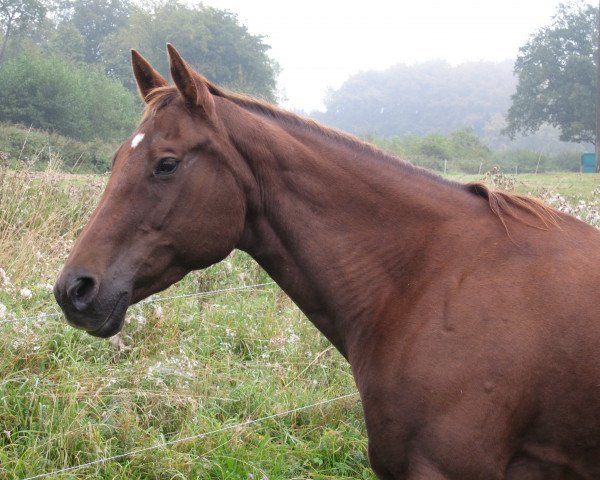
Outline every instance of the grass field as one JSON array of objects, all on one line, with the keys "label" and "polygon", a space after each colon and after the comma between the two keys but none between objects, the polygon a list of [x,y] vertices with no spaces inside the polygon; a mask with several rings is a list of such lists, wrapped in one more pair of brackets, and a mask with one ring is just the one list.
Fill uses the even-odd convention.
[{"label": "grass field", "polygon": [[[108,341],[97,339],[67,326],[60,316],[21,319],[56,310],[50,286],[99,196],[106,178],[95,176],[65,176],[51,166],[46,172],[0,170],[0,438],[0,479],[27,478],[230,427],[226,430],[61,473],[50,478],[211,479],[373,479],[366,456],[366,437],[359,398],[354,396],[244,426],[232,426],[356,392],[348,365],[277,287],[270,285],[244,290],[148,302],[130,309],[123,334]],[[244,254],[237,252],[220,264],[202,272],[194,272],[158,297],[188,294],[270,282],[265,273]],[[549,197],[560,193],[566,205],[594,208],[599,175],[543,174],[516,177],[515,190]],[[456,179],[467,181],[479,180],[471,176]]]},{"label": "grass field", "polygon": [[[566,198],[572,201],[578,201],[581,199],[588,201],[593,199],[593,192],[600,184],[600,174],[564,173],[566,172],[551,172],[553,173],[533,174],[520,174],[516,176],[510,176],[515,179],[515,191],[525,194],[536,196],[540,196],[547,192],[560,193]],[[480,180],[483,177],[475,175],[457,175],[450,177],[458,181],[468,182]]]}]

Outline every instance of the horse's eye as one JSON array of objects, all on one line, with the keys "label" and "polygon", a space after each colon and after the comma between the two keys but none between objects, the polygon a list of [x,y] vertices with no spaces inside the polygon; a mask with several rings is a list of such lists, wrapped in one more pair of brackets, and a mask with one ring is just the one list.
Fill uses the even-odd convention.
[{"label": "horse's eye", "polygon": [[160,160],[154,171],[154,176],[161,176],[173,174],[176,170],[180,162],[176,159],[171,157],[167,157]]}]

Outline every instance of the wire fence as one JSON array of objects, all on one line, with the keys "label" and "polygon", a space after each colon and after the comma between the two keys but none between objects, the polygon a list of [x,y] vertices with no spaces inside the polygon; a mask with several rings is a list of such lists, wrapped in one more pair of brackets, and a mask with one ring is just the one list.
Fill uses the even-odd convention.
[{"label": "wire fence", "polygon": [[[214,430],[161,443],[147,447],[135,449],[124,453],[97,459],[89,462],[60,469],[24,478],[23,480],[31,480],[49,477],[129,457],[153,450],[170,447],[179,444],[194,441],[223,432],[243,428],[272,419],[287,416],[299,412],[323,406],[349,398],[357,396],[359,392],[353,392],[347,394],[291,409],[278,413],[230,425],[226,425]],[[150,298],[138,303],[141,305],[184,298],[201,297],[233,292],[246,291],[275,285],[275,282],[264,282],[264,283],[226,288],[193,293]],[[62,312],[48,312],[35,315],[0,321],[0,326],[7,324],[43,319],[62,316]]]},{"label": "wire fence", "polygon": [[358,391],[303,406],[294,408],[286,411],[232,425],[228,425],[214,430],[162,443],[148,447],[136,449],[125,453],[99,459],[86,463],[28,477],[22,480],[30,480],[47,477],[112,461],[128,457],[145,452],[203,438],[215,434],[230,430],[246,427],[257,423],[276,418],[285,416],[302,411],[325,405],[358,395]]},{"label": "wire fence", "polygon": [[[193,293],[159,297],[151,297],[138,303],[140,305],[183,298],[202,297],[225,293],[255,289],[264,287],[266,286],[275,285],[275,282],[265,282],[257,284],[220,289]],[[11,324],[33,320],[38,320],[60,316],[62,316],[62,312],[53,312],[51,313],[43,313],[36,315],[22,317],[0,321],[0,326],[7,324]]]}]

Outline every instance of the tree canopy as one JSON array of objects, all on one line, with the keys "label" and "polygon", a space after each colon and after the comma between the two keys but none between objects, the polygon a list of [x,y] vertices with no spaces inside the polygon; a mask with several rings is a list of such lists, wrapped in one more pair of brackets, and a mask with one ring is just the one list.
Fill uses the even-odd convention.
[{"label": "tree canopy", "polygon": [[117,81],[107,78],[99,67],[92,67],[71,61],[56,55],[42,55],[38,50],[22,50],[20,55],[5,62],[0,70],[0,120],[15,123],[19,123],[45,129],[83,140],[97,138],[105,140],[113,140],[122,138],[129,133],[135,124],[140,112],[139,104],[135,97]]},{"label": "tree canopy", "polygon": [[47,11],[47,7],[46,3],[40,0],[0,0],[0,32],[2,36],[0,43],[0,64],[3,62],[8,45],[13,39],[17,39],[24,35],[29,27],[42,23]]},{"label": "tree canopy", "polygon": [[127,26],[131,4],[128,0],[75,0],[71,3],[62,3],[62,15],[61,27],[72,26],[80,33],[83,39],[84,59],[87,63],[98,63],[102,62],[101,53],[101,45],[109,35],[116,31]]},{"label": "tree canopy", "polygon": [[452,67],[444,61],[433,61],[414,65],[398,65],[384,71],[369,71],[359,73],[349,78],[339,89],[330,91],[326,101],[326,113],[312,113],[317,118],[332,125],[358,134],[399,135],[425,135],[436,132],[447,133],[469,127],[478,134],[483,135],[490,121],[494,121],[496,115],[506,113],[515,84],[511,62],[494,63],[490,62],[472,62]]},{"label": "tree canopy", "polygon": [[189,6],[176,0],[162,0],[144,4],[129,0],[0,0],[0,122],[17,122],[85,140],[93,138],[116,139],[126,134],[133,126],[141,108],[135,89],[130,63],[130,48],[137,48],[164,74],[168,76],[166,42],[173,42],[191,64],[211,80],[225,87],[275,100],[278,66],[267,54],[269,47],[261,36],[252,35],[233,13],[204,6]]},{"label": "tree canopy", "polygon": [[596,55],[598,7],[580,3],[560,4],[552,23],[536,32],[520,50],[514,68],[518,78],[516,93],[512,97],[512,103],[507,116],[508,125],[505,132],[512,137],[519,133],[529,134],[536,131],[545,123],[559,128],[561,140],[566,141],[595,143],[596,101]]},{"label": "tree canopy", "polygon": [[108,72],[130,88],[135,89],[129,65],[130,49],[136,48],[161,72],[166,75],[169,70],[164,46],[168,42],[173,43],[184,57],[189,62],[210,80],[226,87],[265,98],[272,101],[276,100],[276,77],[280,67],[266,55],[270,47],[264,43],[263,37],[250,34],[245,26],[241,24],[235,14],[209,7],[190,7],[173,0],[169,0],[150,10],[137,7],[133,9],[127,26],[117,31],[106,40],[102,47],[102,58]]}]

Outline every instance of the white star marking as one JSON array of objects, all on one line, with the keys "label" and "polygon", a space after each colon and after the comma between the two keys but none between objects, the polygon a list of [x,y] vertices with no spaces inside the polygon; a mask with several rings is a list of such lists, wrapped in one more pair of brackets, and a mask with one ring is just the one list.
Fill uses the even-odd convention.
[{"label": "white star marking", "polygon": [[132,139],[131,146],[132,149],[135,149],[138,145],[143,139],[145,135],[144,133],[139,133]]}]

